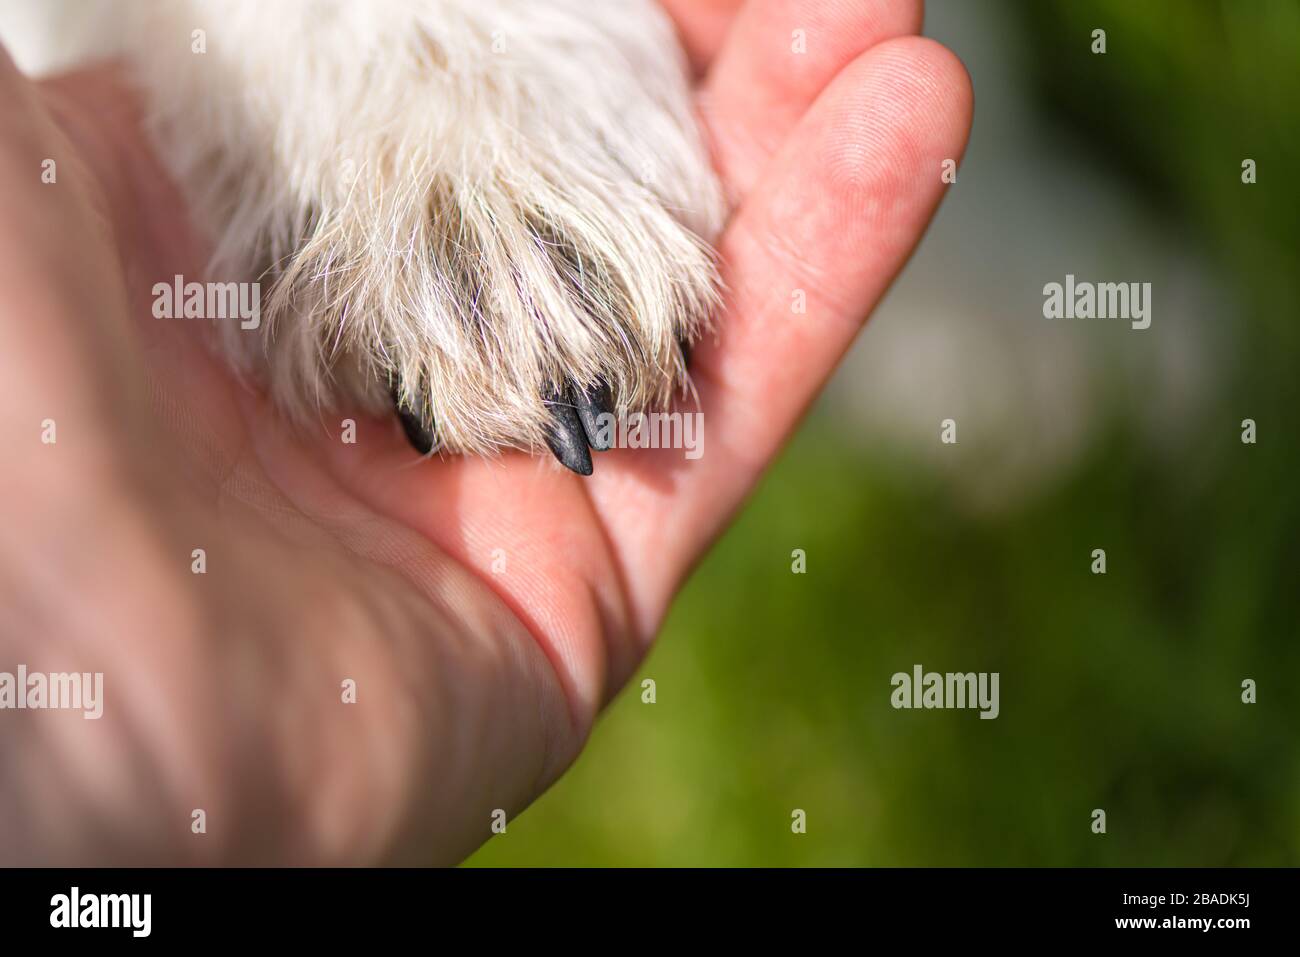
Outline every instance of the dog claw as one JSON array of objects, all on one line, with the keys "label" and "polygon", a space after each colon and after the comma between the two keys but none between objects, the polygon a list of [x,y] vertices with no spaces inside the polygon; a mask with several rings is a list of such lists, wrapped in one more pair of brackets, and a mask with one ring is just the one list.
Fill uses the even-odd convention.
[{"label": "dog claw", "polygon": [[547,440],[548,446],[563,466],[580,475],[589,477],[593,472],[592,460],[584,427],[574,400],[574,390],[567,390],[552,405],[552,424]]},{"label": "dog claw", "polygon": [[685,365],[689,366],[691,360],[692,350],[692,346],[690,341],[683,337],[678,337],[677,342]]},{"label": "dog claw", "polygon": [[434,434],[424,428],[418,417],[404,409],[399,409],[398,414],[405,436],[413,448],[421,455],[429,455],[437,445]]},{"label": "dog claw", "polygon": [[429,455],[436,447],[436,439],[435,434],[432,430],[426,429],[420,417],[398,401],[396,393],[393,394],[394,406],[406,437],[410,445],[421,455]]},{"label": "dog claw", "polygon": [[613,417],[614,410],[611,392],[607,384],[599,383],[589,388],[573,390],[577,412],[585,433],[588,444],[596,451],[605,451],[612,447],[612,429],[608,418],[602,423],[601,416]]}]

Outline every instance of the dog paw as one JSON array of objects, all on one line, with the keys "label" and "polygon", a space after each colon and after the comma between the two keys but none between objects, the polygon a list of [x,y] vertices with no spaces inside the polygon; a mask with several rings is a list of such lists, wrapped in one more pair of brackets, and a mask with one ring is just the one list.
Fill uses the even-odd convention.
[{"label": "dog paw", "polygon": [[[393,409],[416,449],[486,454],[502,448],[549,449],[573,472],[591,473],[591,451],[605,444],[598,417],[662,409],[686,383],[684,348],[699,337],[717,303],[718,278],[709,245],[724,218],[722,196],[696,124],[684,60],[671,25],[653,0],[590,3],[586,0],[427,0],[396,5],[327,0],[315,5],[226,0],[180,1],[152,6],[155,28],[175,34],[136,59],[154,108],[156,137],[214,245],[213,275],[262,277],[262,322],[255,332],[223,326],[220,344],[236,365],[264,381],[285,411],[308,422],[326,408]],[[175,40],[190,36],[196,16],[208,29],[205,58],[177,55]]]}]

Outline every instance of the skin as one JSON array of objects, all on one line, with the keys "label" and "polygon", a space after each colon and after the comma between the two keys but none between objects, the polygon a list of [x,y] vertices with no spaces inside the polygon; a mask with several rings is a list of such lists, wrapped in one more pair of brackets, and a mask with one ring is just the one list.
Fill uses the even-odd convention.
[{"label": "skin", "polygon": [[[254,387],[241,383],[203,350],[197,323],[151,318],[153,282],[202,276],[203,250],[140,131],[133,95],[111,65],[36,84],[0,55],[0,424],[0,670],[103,672],[104,717],[86,721],[78,711],[0,711],[0,859],[5,863],[455,863],[488,837],[495,808],[514,817],[576,757],[598,712],[642,660],[682,582],[758,481],[918,242],[942,194],[941,162],[961,157],[971,120],[972,94],[964,68],[946,48],[919,36],[920,4],[893,0],[666,0],[698,72],[700,111],[736,210],[720,246],[729,293],[716,336],[696,346],[691,367],[707,429],[704,457],[687,463],[679,450],[601,452],[590,480],[565,472],[546,456],[443,460],[414,457],[395,421],[356,418],[356,442],[341,441],[345,413],[323,416],[318,434],[288,431]],[[807,30],[807,54],[790,55],[792,29]],[[807,315],[791,314],[794,289],[807,293]],[[44,159],[57,161],[57,183],[40,182]],[[56,443],[41,442],[46,420],[55,421]],[[204,549],[205,573],[194,574],[194,549]],[[341,700],[347,679],[355,682],[356,704]]]}]

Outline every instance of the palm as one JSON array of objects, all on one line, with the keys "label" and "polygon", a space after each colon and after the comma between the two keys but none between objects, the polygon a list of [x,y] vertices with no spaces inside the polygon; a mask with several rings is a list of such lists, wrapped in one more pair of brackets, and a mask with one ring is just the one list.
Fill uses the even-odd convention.
[{"label": "palm", "polygon": [[[919,10],[909,3],[868,3],[828,15],[816,2],[754,0],[732,19],[740,0],[665,0],[698,63],[713,62],[701,85],[701,110],[736,211],[720,245],[729,297],[717,338],[697,346],[691,365],[707,435],[702,459],[687,462],[679,451],[613,451],[597,456],[595,476],[582,480],[542,458],[512,453],[495,460],[414,457],[393,422],[357,419],[355,444],[342,441],[343,415],[322,421],[319,434],[294,437],[261,399],[236,383],[195,344],[191,328],[148,319],[148,288],[157,278],[198,271],[182,237],[139,244],[132,307],[150,324],[148,357],[165,407],[202,508],[233,533],[296,628],[280,636],[285,660],[337,663],[328,677],[366,675],[358,701],[406,700],[410,710],[381,706],[350,740],[363,749],[388,748],[380,767],[395,783],[379,790],[393,807],[391,823],[369,852],[416,834],[451,859],[485,836],[490,808],[524,805],[572,759],[600,705],[635,669],[682,579],[772,458],[914,246],[941,194],[940,164],[960,154],[969,122],[970,92],[960,64],[938,45],[907,35],[919,28]],[[325,635],[313,595],[348,617],[347,633]],[[807,29],[808,54],[790,54],[791,29]],[[322,709],[337,698],[334,680],[311,704]],[[439,826],[415,820],[431,803],[439,808]],[[807,295],[807,314],[791,314],[795,289]],[[283,570],[292,569],[292,585],[278,586]]]}]

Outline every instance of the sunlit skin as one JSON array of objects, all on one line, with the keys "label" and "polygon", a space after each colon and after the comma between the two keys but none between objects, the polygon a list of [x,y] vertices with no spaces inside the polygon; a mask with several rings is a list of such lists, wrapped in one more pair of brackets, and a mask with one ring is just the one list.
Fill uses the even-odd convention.
[{"label": "sunlit skin", "polygon": [[[699,78],[699,109],[735,209],[720,246],[728,295],[715,335],[695,348],[691,370],[705,424],[704,456],[689,462],[678,449],[601,452],[589,480],[561,470],[548,455],[509,454],[493,460],[418,458],[394,421],[323,412],[318,433],[290,431],[254,387],[238,381],[203,349],[197,323],[152,318],[152,284],[202,274],[203,247],[141,135],[130,93],[110,65],[35,85],[0,61],[0,433],[0,667],[104,672],[104,718],[91,722],[72,712],[0,711],[0,857],[4,862],[455,863],[488,837],[496,808],[512,819],[574,760],[601,708],[637,668],[685,577],[743,503],[914,248],[943,193],[942,162],[961,157],[972,115],[971,84],[953,53],[920,36],[920,3],[807,0],[670,0]],[[791,53],[793,30],[806,30],[807,53]],[[57,182],[40,181],[46,158],[57,161]],[[807,314],[791,311],[796,289],[807,294]],[[41,441],[47,419],[58,428],[54,444]],[[355,419],[355,443],[344,442],[347,418]],[[356,703],[344,703],[346,681],[355,682]]]}]

